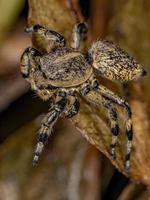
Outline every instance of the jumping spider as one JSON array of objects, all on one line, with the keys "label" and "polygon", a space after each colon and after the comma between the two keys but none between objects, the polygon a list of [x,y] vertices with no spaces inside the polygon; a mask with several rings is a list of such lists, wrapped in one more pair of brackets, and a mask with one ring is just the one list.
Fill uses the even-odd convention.
[{"label": "jumping spider", "polygon": [[130,163],[130,156],[132,145],[132,139],[133,137],[131,117],[132,113],[129,104],[122,98],[115,94],[99,83],[96,77],[102,76],[111,80],[123,82],[129,81],[137,79],[146,74],[146,72],[140,64],[123,50],[112,42],[106,41],[100,41],[94,42],[86,54],[83,53],[79,50],[87,32],[87,27],[85,23],[80,23],[75,25],[73,33],[73,41],[70,47],[66,46],[64,37],[60,34],[54,31],[48,29],[40,25],[35,25],[26,29],[26,33],[34,33],[40,36],[50,45],[50,49],[45,54],[32,47],[27,48],[24,52],[21,58],[21,73],[26,80],[30,82],[32,90],[33,90],[44,100],[49,100],[53,99],[53,104],[47,114],[44,118],[38,135],[38,141],[33,160],[33,165],[37,164],[39,157],[43,150],[44,146],[47,142],[50,135],[51,135],[52,129],[58,118],[63,115],[68,117],[72,117],[78,113],[79,109],[79,103],[78,98],[81,96],[87,97],[91,92],[93,95],[93,104],[100,96],[99,103],[107,109],[109,114],[112,137],[110,148],[111,148],[110,152],[113,159],[116,158],[115,150],[119,133],[119,127],[117,117],[117,112],[115,106],[118,105],[124,108],[126,112],[126,118],[125,122],[126,128],[127,142],[125,160],[125,165],[126,169],[129,169]]}]

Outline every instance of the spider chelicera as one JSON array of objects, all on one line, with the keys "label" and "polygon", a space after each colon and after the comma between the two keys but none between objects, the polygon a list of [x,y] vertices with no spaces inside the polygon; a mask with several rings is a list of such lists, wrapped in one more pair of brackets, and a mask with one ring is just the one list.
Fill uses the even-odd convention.
[{"label": "spider chelicera", "polygon": [[73,41],[70,48],[65,44],[65,40],[63,36],[57,32],[48,29],[40,25],[35,25],[26,29],[26,32],[31,33],[38,34],[43,40],[49,44],[49,50],[43,54],[40,50],[30,47],[25,50],[21,58],[21,72],[23,76],[31,85],[31,89],[35,91],[42,99],[47,101],[52,100],[53,102],[47,114],[44,118],[38,133],[38,141],[33,160],[34,165],[38,163],[39,157],[52,131],[52,129],[58,118],[62,116],[72,117],[78,113],[79,109],[79,97],[82,96],[88,100],[92,101],[93,103],[97,102],[108,110],[109,115],[112,138],[110,146],[110,154],[114,160],[116,157],[116,146],[119,133],[119,128],[117,116],[116,105],[123,107],[126,112],[126,117],[125,121],[127,140],[125,160],[125,166],[128,170],[130,166],[130,155],[132,147],[132,142],[133,136],[131,115],[132,113],[129,105],[126,100],[120,97],[99,83],[97,77],[102,76],[108,79],[121,82],[124,82],[138,79],[146,74],[146,72],[142,66],[132,57],[114,43],[107,41],[95,41],[86,53],[82,53],[80,49],[81,43],[85,38],[87,31],[87,27],[85,23],[80,23],[75,25],[73,32]]}]

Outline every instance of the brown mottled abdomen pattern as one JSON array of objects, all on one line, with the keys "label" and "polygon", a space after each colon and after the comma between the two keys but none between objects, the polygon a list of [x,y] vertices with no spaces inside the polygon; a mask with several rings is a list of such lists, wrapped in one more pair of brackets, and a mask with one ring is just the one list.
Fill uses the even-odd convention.
[{"label": "brown mottled abdomen pattern", "polygon": [[134,58],[130,56],[123,50],[112,42],[106,41],[98,41],[94,43],[89,51],[89,55],[93,58],[93,66],[98,72],[101,76],[106,77],[106,78],[111,80],[126,81],[137,79],[142,75],[143,71],[142,67]]}]

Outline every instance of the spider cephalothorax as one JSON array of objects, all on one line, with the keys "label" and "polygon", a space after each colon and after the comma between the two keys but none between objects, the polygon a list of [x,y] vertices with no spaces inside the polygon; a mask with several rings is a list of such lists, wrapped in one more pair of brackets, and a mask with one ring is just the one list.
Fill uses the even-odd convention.
[{"label": "spider cephalothorax", "polygon": [[127,170],[130,165],[130,155],[132,144],[133,133],[132,131],[131,110],[127,102],[122,98],[115,94],[105,87],[100,84],[96,77],[102,76],[111,80],[117,80],[121,82],[124,82],[137,79],[146,74],[145,71],[139,63],[137,63],[135,59],[130,56],[123,50],[113,43],[106,41],[98,41],[93,44],[86,55],[80,51],[80,43],[84,40],[87,29],[86,24],[80,23],[75,26],[73,34],[73,42],[70,48],[66,46],[64,37],[58,33],[47,29],[39,25],[35,25],[26,29],[26,32],[36,33],[43,37],[45,41],[49,42],[50,46],[49,50],[45,53],[43,53],[34,48],[29,47],[24,52],[21,58],[21,71],[24,78],[29,81],[33,90],[44,100],[52,100],[53,103],[48,113],[43,120],[38,136],[38,141],[33,161],[33,165],[37,163],[40,155],[52,131],[52,127],[60,116],[72,117],[78,113],[79,107],[79,102],[78,100],[79,96],[83,96],[94,103],[99,103],[107,109],[109,114],[112,137],[111,148],[110,152],[113,159],[116,157],[115,152],[116,145],[119,132],[119,128],[117,116],[117,112],[115,106],[119,105],[125,109],[126,113],[126,127],[127,143],[125,161],[125,166]]}]

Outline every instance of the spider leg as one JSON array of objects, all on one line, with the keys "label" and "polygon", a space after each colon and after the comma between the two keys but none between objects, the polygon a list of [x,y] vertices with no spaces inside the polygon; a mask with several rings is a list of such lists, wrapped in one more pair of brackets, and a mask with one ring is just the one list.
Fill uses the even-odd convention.
[{"label": "spider leg", "polygon": [[67,102],[67,99],[63,98],[64,99],[59,100],[52,108],[49,113],[45,116],[42,122],[41,128],[39,129],[38,136],[38,141],[34,155],[33,162],[34,167],[38,162],[40,156],[42,152],[44,147],[48,141],[48,139],[52,132],[52,129],[57,120],[60,116],[64,110],[66,106]]},{"label": "spider leg", "polygon": [[20,67],[21,69],[21,73],[23,77],[24,78],[28,80],[30,73],[32,73],[33,69],[34,69],[33,62],[30,62],[34,60],[34,56],[37,56],[41,54],[35,49],[30,47],[28,47],[23,53],[21,57],[20,63],[21,63]]},{"label": "spider leg", "polygon": [[78,113],[80,105],[78,100],[77,97],[73,97],[70,101],[70,108],[71,109],[67,110],[66,115],[66,117],[71,118]]},{"label": "spider leg", "polygon": [[111,101],[107,100],[104,97],[102,100],[102,104],[108,111],[110,123],[111,131],[112,135],[111,148],[111,155],[112,159],[116,159],[116,147],[118,139],[119,131],[118,118],[116,109],[114,105]]},{"label": "spider leg", "polygon": [[[126,113],[126,120],[125,124],[126,128],[127,142],[126,147],[125,164],[125,169],[128,171],[130,167],[130,156],[132,148],[133,131],[132,128],[132,119],[131,121],[132,113],[129,104],[122,98],[115,94],[111,91],[105,87],[101,85],[99,85],[97,89],[95,91],[93,90],[86,94],[86,99],[92,102],[99,104],[101,100],[102,103],[102,98],[104,98],[109,101],[118,105],[119,105],[125,109]],[[114,143],[116,143],[115,140]]]},{"label": "spider leg", "polygon": [[60,46],[64,46],[65,44],[65,40],[63,36],[57,32],[52,30],[50,30],[40,25],[37,24],[30,27],[26,28],[25,27],[25,32],[30,33],[35,33],[41,36],[47,41],[52,41],[54,42],[57,47],[57,45]]},{"label": "spider leg", "polygon": [[71,45],[71,47],[75,49],[79,49],[81,46],[81,42],[82,42],[86,39],[88,30],[87,24],[85,23],[79,23],[75,25],[73,31],[73,41]]},{"label": "spider leg", "polygon": [[126,113],[126,130],[127,140],[128,138],[126,148],[125,163],[125,167],[127,171],[130,167],[130,157],[132,146],[133,133],[132,126],[132,121],[131,116],[132,118],[132,114],[129,104],[124,99],[115,94],[111,91],[105,87],[101,85],[100,85],[98,90],[101,94],[102,96],[111,101],[119,105],[125,109]]},{"label": "spider leg", "polygon": [[21,73],[24,79],[25,79],[29,82],[30,82],[32,90],[33,90],[44,100],[49,100],[53,93],[53,89],[55,89],[55,87],[48,85],[48,86],[44,84],[45,85],[40,84],[35,80],[34,75],[37,70],[42,74],[42,78],[44,79],[48,79],[47,78],[42,70],[40,66],[36,60],[37,57],[41,55],[41,53],[37,50],[33,48],[29,47],[23,52],[23,53],[21,57],[21,62],[20,60],[21,66],[20,64],[21,72]]}]

